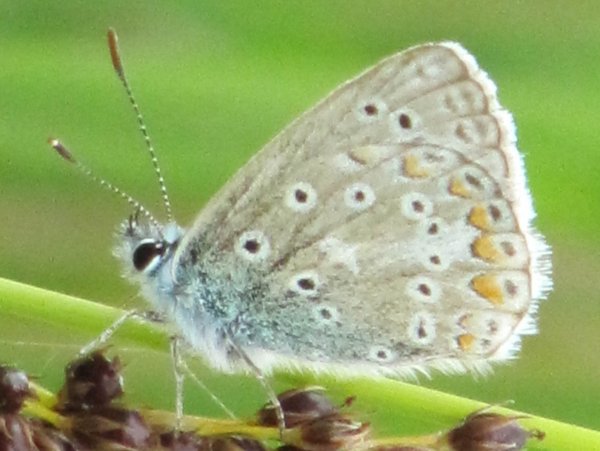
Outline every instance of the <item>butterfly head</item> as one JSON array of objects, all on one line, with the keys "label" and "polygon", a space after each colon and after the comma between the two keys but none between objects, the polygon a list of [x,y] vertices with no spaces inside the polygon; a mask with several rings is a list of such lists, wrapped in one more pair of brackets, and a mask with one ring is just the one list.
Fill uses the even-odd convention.
[{"label": "butterfly head", "polygon": [[137,214],[131,216],[121,224],[118,234],[118,243],[115,253],[125,266],[128,275],[151,278],[156,276],[160,271],[171,259],[183,234],[183,230],[174,222],[163,226],[153,221],[140,221]]}]

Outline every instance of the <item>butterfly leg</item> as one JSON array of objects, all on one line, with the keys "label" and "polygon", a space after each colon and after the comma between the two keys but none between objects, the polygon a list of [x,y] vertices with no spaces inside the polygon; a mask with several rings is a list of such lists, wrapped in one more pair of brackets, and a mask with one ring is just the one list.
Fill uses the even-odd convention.
[{"label": "butterfly leg", "polygon": [[184,379],[183,368],[184,366],[180,350],[180,338],[176,335],[171,337],[171,353],[173,364],[173,369],[175,381],[175,431],[177,432],[181,431],[182,420],[183,416],[183,397]]},{"label": "butterfly leg", "polygon": [[262,371],[256,366],[250,358],[229,336],[229,343],[233,349],[243,360],[249,369],[251,371],[261,384],[267,395],[269,400],[275,411],[276,415],[280,438],[283,438],[283,435],[286,428],[285,421],[285,416],[280,402],[276,393]]},{"label": "butterfly leg", "polygon": [[[213,393],[207,386],[189,367],[182,355],[182,348],[186,342],[179,336],[175,336],[170,339],[172,339],[172,346],[171,351],[174,370],[176,373],[175,378],[177,382],[179,376],[176,374],[182,372],[185,373],[183,377],[187,376],[210,397],[215,404],[229,417],[234,420],[238,419],[236,415],[224,404],[222,400]],[[176,394],[183,398],[183,394]],[[175,349],[174,347],[179,347]]]},{"label": "butterfly leg", "polygon": [[106,345],[121,326],[130,319],[135,318],[145,321],[152,322],[162,322],[162,317],[157,312],[151,311],[147,311],[141,312],[137,310],[129,310],[124,313],[109,326],[96,338],[82,347],[79,352],[79,356],[86,355],[93,351]]}]

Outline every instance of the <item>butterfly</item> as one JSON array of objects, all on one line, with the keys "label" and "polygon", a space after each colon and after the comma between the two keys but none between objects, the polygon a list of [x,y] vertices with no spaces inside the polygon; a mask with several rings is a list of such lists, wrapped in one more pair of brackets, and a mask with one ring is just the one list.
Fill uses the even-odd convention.
[{"label": "butterfly", "polygon": [[[115,252],[124,265],[126,275],[140,285],[143,296],[175,325],[180,336],[213,367],[224,372],[258,370],[264,375],[279,367],[298,367],[344,375],[401,376],[437,369],[445,372],[486,371],[492,362],[513,358],[519,349],[521,335],[534,333],[537,304],[551,289],[549,246],[532,225],[534,213],[511,114],[498,103],[495,85],[458,43],[444,42],[416,46],[387,58],[341,86],[283,130],[234,175],[200,212],[192,225],[185,230],[168,218],[164,225],[134,201],[137,212],[121,225]],[[116,35],[108,33],[114,68],[130,93],[116,45]],[[167,207],[168,199],[159,173]]]}]

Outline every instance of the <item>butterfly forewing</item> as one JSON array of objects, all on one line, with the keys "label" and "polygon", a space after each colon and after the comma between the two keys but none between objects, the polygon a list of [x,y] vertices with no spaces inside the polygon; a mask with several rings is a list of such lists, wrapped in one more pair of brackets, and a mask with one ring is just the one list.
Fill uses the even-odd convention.
[{"label": "butterfly forewing", "polygon": [[202,212],[182,242],[174,260],[182,284],[200,279],[211,289],[196,284],[187,290],[188,301],[200,303],[239,347],[258,360],[267,367],[282,361],[307,363],[316,366],[352,362],[358,368],[389,374],[433,365],[450,371],[482,367],[488,358],[510,358],[519,338],[515,330],[532,311],[537,295],[531,278],[545,278],[542,260],[543,243],[530,231],[531,209],[510,115],[499,107],[493,84],[464,49],[452,43],[419,46],[393,56],[342,86],[284,130],[236,174]]}]

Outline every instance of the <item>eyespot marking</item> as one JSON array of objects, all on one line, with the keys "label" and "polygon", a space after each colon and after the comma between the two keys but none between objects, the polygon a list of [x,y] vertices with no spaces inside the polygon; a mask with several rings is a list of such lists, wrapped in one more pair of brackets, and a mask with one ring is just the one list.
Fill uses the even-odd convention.
[{"label": "eyespot marking", "polygon": [[315,319],[317,323],[324,326],[339,325],[339,311],[335,307],[322,304],[320,304],[313,307],[312,312]]},{"label": "eyespot marking", "polygon": [[308,271],[303,271],[296,274],[291,278],[288,284],[288,288],[294,293],[309,297],[316,296],[321,285],[321,282],[317,272],[312,270],[306,270]]},{"label": "eyespot marking", "polygon": [[368,354],[368,358],[373,361],[381,363],[391,363],[396,360],[397,356],[396,352],[389,348],[384,346],[375,345],[370,348]]},{"label": "eyespot marking", "polygon": [[408,336],[413,342],[419,345],[423,345],[430,344],[436,338],[436,333],[435,320],[431,314],[425,311],[414,314],[410,321],[408,329]]},{"label": "eyespot marking", "polygon": [[250,230],[252,231],[247,231],[242,234],[237,241],[235,249],[236,253],[248,261],[253,263],[265,260],[270,254],[270,245],[268,240],[262,232],[257,230]]},{"label": "eyespot marking", "polygon": [[439,284],[435,281],[425,276],[417,276],[408,280],[405,290],[406,294],[411,298],[419,302],[430,303],[435,303],[439,301],[442,291]]},{"label": "eyespot marking", "polygon": [[285,195],[285,205],[292,210],[299,213],[305,213],[313,209],[317,203],[317,194],[312,185],[306,182],[298,182],[288,188]]},{"label": "eyespot marking", "polygon": [[355,110],[356,116],[360,122],[369,123],[374,122],[387,115],[388,111],[387,105],[380,99],[372,98],[373,99],[362,100],[357,103]]},{"label": "eyespot marking", "polygon": [[361,211],[370,207],[375,201],[376,197],[374,192],[370,186],[365,183],[355,183],[345,189],[344,196],[344,202],[347,207],[357,211]]},{"label": "eyespot marking", "polygon": [[400,207],[402,215],[411,220],[421,220],[426,217],[431,215],[433,210],[433,205],[430,199],[425,195],[417,192],[413,192],[403,195],[400,201]]}]

